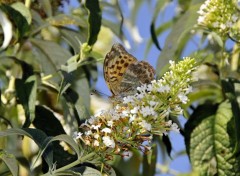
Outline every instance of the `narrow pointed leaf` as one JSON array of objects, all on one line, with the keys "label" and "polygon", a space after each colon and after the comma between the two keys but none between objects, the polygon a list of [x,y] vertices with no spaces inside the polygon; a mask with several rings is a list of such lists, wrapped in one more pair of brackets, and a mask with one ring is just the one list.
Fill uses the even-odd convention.
[{"label": "narrow pointed leaf", "polygon": [[88,21],[89,25],[88,42],[87,40],[88,45],[92,45],[96,42],[98,34],[100,30],[101,24],[101,19],[102,19],[100,6],[99,5],[99,1],[97,0],[87,0],[85,4],[86,8],[88,9],[89,13]]},{"label": "narrow pointed leaf", "polygon": [[17,30],[17,34],[19,39],[22,39],[24,35],[30,28],[30,27],[27,20],[26,19],[21,13],[10,6],[3,4],[1,4],[0,8],[6,13],[16,26]]},{"label": "narrow pointed leaf", "polygon": [[6,153],[5,151],[0,151],[0,160],[5,161],[3,162],[7,165],[13,176],[17,176],[19,175],[18,172],[18,164],[16,159],[14,155]]},{"label": "narrow pointed leaf", "polygon": [[23,126],[24,127],[28,127],[34,119],[35,117],[35,104],[37,96],[37,79],[35,75],[34,75],[30,77],[24,82],[24,80],[16,79],[15,86],[17,87],[21,87],[21,89],[16,89],[16,93],[19,101],[23,106],[25,112],[26,118],[25,122]]},{"label": "narrow pointed leaf", "polygon": [[192,0],[191,8],[182,15],[173,26],[171,31],[166,40],[165,44],[163,48],[160,56],[158,59],[157,67],[157,71],[159,76],[163,74],[167,69],[166,65],[169,63],[169,60],[173,60],[177,57],[175,57],[176,52],[180,53],[179,48],[180,47],[179,44],[184,37],[188,37],[190,32],[195,24],[196,24],[198,16],[197,12],[199,8],[202,3],[197,1],[198,0],[194,0],[193,2]]},{"label": "narrow pointed leaf", "polygon": [[[0,137],[8,136],[13,135],[21,135],[26,136],[34,140],[34,141],[38,146],[41,149],[43,149],[49,139],[47,135],[42,131],[37,129],[27,128],[21,129],[17,128],[13,128],[5,131],[0,131]],[[43,153],[43,157],[47,163],[49,167],[51,167],[53,162],[52,163],[53,159],[52,150],[46,150],[44,154]]]},{"label": "narrow pointed leaf", "polygon": [[62,47],[58,44],[54,42],[50,41],[46,41],[38,39],[32,38],[30,40],[34,46],[38,49],[36,54],[38,55],[38,59],[40,64],[43,71],[46,75],[50,74],[54,74],[53,81],[59,83],[61,79],[61,78],[58,72],[61,66],[62,65],[72,56],[70,52]]}]

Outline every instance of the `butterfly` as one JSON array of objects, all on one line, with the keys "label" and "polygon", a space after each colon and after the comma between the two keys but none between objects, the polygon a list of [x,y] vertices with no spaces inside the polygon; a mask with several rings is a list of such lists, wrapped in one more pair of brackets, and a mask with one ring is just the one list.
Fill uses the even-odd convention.
[{"label": "butterfly", "polygon": [[106,55],[103,66],[105,80],[112,94],[112,97],[125,97],[129,95],[133,95],[138,92],[137,91],[137,87],[141,86],[141,85],[149,83],[154,79],[155,71],[153,67],[147,62],[143,61],[138,61],[135,57],[128,53],[122,45],[117,43],[113,45],[110,51]]}]

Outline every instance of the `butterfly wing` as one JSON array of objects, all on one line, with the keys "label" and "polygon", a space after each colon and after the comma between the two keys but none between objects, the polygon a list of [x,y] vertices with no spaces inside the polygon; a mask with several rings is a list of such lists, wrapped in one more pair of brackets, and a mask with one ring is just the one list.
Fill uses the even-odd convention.
[{"label": "butterfly wing", "polygon": [[139,61],[141,62],[137,62],[130,64],[123,76],[123,78],[119,86],[121,89],[118,93],[122,96],[132,95],[136,93],[137,91],[137,89],[136,88],[144,84],[147,84],[151,82],[154,78],[155,72],[154,68],[148,63],[144,61]]},{"label": "butterfly wing", "polygon": [[122,82],[123,76],[129,66],[130,65],[138,61],[137,60],[137,59],[127,52],[122,45],[118,44],[114,44],[112,47],[111,51],[108,53],[107,54],[105,58],[103,67],[104,73],[104,77],[107,84],[109,88],[113,95],[118,95],[122,90],[120,86],[121,82]]}]

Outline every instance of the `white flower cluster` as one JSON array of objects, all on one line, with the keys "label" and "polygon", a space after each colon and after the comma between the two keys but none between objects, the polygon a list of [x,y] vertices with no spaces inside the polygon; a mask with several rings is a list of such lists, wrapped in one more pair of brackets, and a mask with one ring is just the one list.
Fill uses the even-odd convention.
[{"label": "white flower cluster", "polygon": [[230,31],[239,19],[239,13],[236,6],[237,6],[237,2],[234,0],[206,0],[204,4],[202,4],[198,12],[200,15],[198,19],[198,24],[201,25],[205,26],[219,33],[224,35]]},{"label": "white flower cluster", "polygon": [[167,134],[169,130],[179,132],[177,124],[168,119],[170,114],[175,115],[182,114],[183,111],[180,105],[188,102],[187,94],[191,92],[192,88],[189,84],[193,81],[190,73],[195,69],[194,67],[195,63],[194,59],[186,58],[177,64],[170,60],[170,71],[164,74],[163,78],[159,80],[154,80],[148,85],[145,84],[137,88],[138,92],[134,95],[128,96],[123,98],[123,101],[110,110],[103,111],[99,113],[87,120],[81,125],[82,133],[76,133],[74,137],[84,142],[84,144],[96,149],[100,152],[107,151],[112,154],[120,154],[128,149],[129,146],[140,149],[147,150],[151,147],[147,145],[151,143],[152,135],[160,135]]}]

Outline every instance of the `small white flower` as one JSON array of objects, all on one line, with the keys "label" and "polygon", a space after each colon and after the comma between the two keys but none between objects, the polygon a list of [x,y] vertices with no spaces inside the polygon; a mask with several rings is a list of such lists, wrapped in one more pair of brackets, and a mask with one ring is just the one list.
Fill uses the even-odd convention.
[{"label": "small white flower", "polygon": [[[97,118],[96,119],[97,115],[93,116],[92,116],[88,119],[87,120],[89,124],[93,124]],[[101,113],[102,113],[102,112],[101,111]]]},{"label": "small white flower", "polygon": [[200,6],[200,10],[202,11],[207,7],[206,2]]},{"label": "small white flower", "polygon": [[112,117],[112,120],[119,120],[120,119],[120,115],[116,113],[110,117]]},{"label": "small white flower", "polygon": [[[121,108],[119,104],[117,104],[115,108],[117,110],[119,110]],[[123,99],[126,98],[125,96]]]},{"label": "small white flower", "polygon": [[226,26],[229,28],[230,28],[234,25],[233,24],[231,21],[227,21],[229,22],[226,22]]},{"label": "small white flower", "polygon": [[95,115],[95,119],[96,118],[102,115],[105,111],[103,110],[98,111]]},{"label": "small white flower", "polygon": [[103,143],[108,147],[114,148],[115,147],[115,143],[113,139],[112,140],[109,136],[105,136],[101,139],[103,139]]},{"label": "small white flower", "polygon": [[[164,93],[165,92],[169,92],[171,89],[169,85],[167,85],[163,86]],[[171,81],[171,83],[172,83],[172,82]]]},{"label": "small white flower", "polygon": [[93,130],[98,130],[100,128],[101,124],[97,125],[91,125],[91,128],[95,129]]},{"label": "small white flower", "polygon": [[166,122],[166,126],[171,126],[172,124],[172,120],[170,120]]},{"label": "small white flower", "polygon": [[112,121],[114,120],[109,120],[108,122],[107,120],[107,125],[111,127],[112,127],[114,122]]},{"label": "small white flower", "polygon": [[90,145],[91,144],[89,140],[85,140],[84,142],[86,145]]},{"label": "small white flower", "polygon": [[130,123],[135,120],[136,116],[134,113],[133,115],[131,114],[129,119],[129,123]]},{"label": "small white flower", "polygon": [[205,16],[199,16],[197,21],[199,25],[200,24],[203,23],[205,20]]},{"label": "small white flower", "polygon": [[158,103],[154,101],[150,101],[149,104],[150,106],[154,106]]},{"label": "small white flower", "polygon": [[143,93],[140,93],[136,94],[136,98],[141,99],[145,96],[145,93],[141,92]]},{"label": "small white flower", "polygon": [[73,134],[73,138],[76,139],[77,139],[81,138],[83,133],[79,132],[74,132]]},{"label": "small white flower", "polygon": [[84,134],[87,136],[91,135],[92,133],[92,131],[90,130],[87,131],[86,130]]},{"label": "small white flower", "polygon": [[123,103],[126,104],[130,103],[134,101],[133,98],[133,96],[128,96],[123,98]]},{"label": "small white flower", "polygon": [[110,133],[111,133],[111,129],[109,128],[105,128],[101,130],[101,132]]},{"label": "small white flower", "polygon": [[95,133],[94,136],[95,139],[98,139],[99,138],[99,134]]},{"label": "small white flower", "polygon": [[145,92],[147,89],[147,84],[143,84],[141,87],[137,87],[137,90],[141,92]]},{"label": "small white flower", "polygon": [[99,146],[99,141],[95,140],[94,141],[93,145],[95,146]]},{"label": "small white flower", "polygon": [[151,84],[156,84],[157,81],[155,79],[151,81]]},{"label": "small white flower", "polygon": [[174,112],[175,110],[178,114],[182,114],[183,113],[183,109],[178,105],[174,107]]},{"label": "small white flower", "polygon": [[188,100],[188,98],[184,93],[180,93],[179,92],[178,97],[183,104],[186,104]]},{"label": "small white flower", "polygon": [[174,122],[171,126],[171,130],[179,133],[179,130],[181,129],[179,129],[177,124],[175,123]]},{"label": "small white flower", "polygon": [[223,30],[226,29],[226,25],[224,24],[220,24],[220,28]]},{"label": "small white flower", "polygon": [[132,109],[130,111],[131,114],[137,114],[139,109],[139,107],[137,106]]},{"label": "small white flower", "polygon": [[[215,28],[219,27],[219,22],[217,21],[213,23],[212,22],[212,26]],[[212,38],[212,35],[211,36]]]},{"label": "small white flower", "polygon": [[147,89],[147,91],[151,92],[153,89],[153,85],[152,84],[148,84]]},{"label": "small white flower", "polygon": [[186,94],[188,94],[192,92],[193,90],[192,86],[188,86],[187,91],[186,89]]},{"label": "small white flower", "polygon": [[175,61],[169,60],[169,64],[172,65],[176,64],[175,63]]},{"label": "small white flower", "polygon": [[169,107],[168,109],[163,111],[162,114],[163,117],[168,117],[171,112],[171,109]]},{"label": "small white flower", "polygon": [[143,119],[141,123],[140,121],[140,125],[148,131],[151,131],[151,124],[148,123],[144,120]]},{"label": "small white flower", "polygon": [[166,130],[162,132],[166,137],[168,134],[168,132]]},{"label": "small white flower", "polygon": [[233,16],[231,17],[233,22],[236,22],[238,19],[238,15],[234,14],[235,15],[231,15]]},{"label": "small white flower", "polygon": [[124,117],[128,116],[129,112],[128,110],[123,110],[122,113],[123,118]]},{"label": "small white flower", "polygon": [[155,115],[156,113],[152,107],[146,106],[142,106],[140,111],[143,116],[145,117],[149,115]]}]

